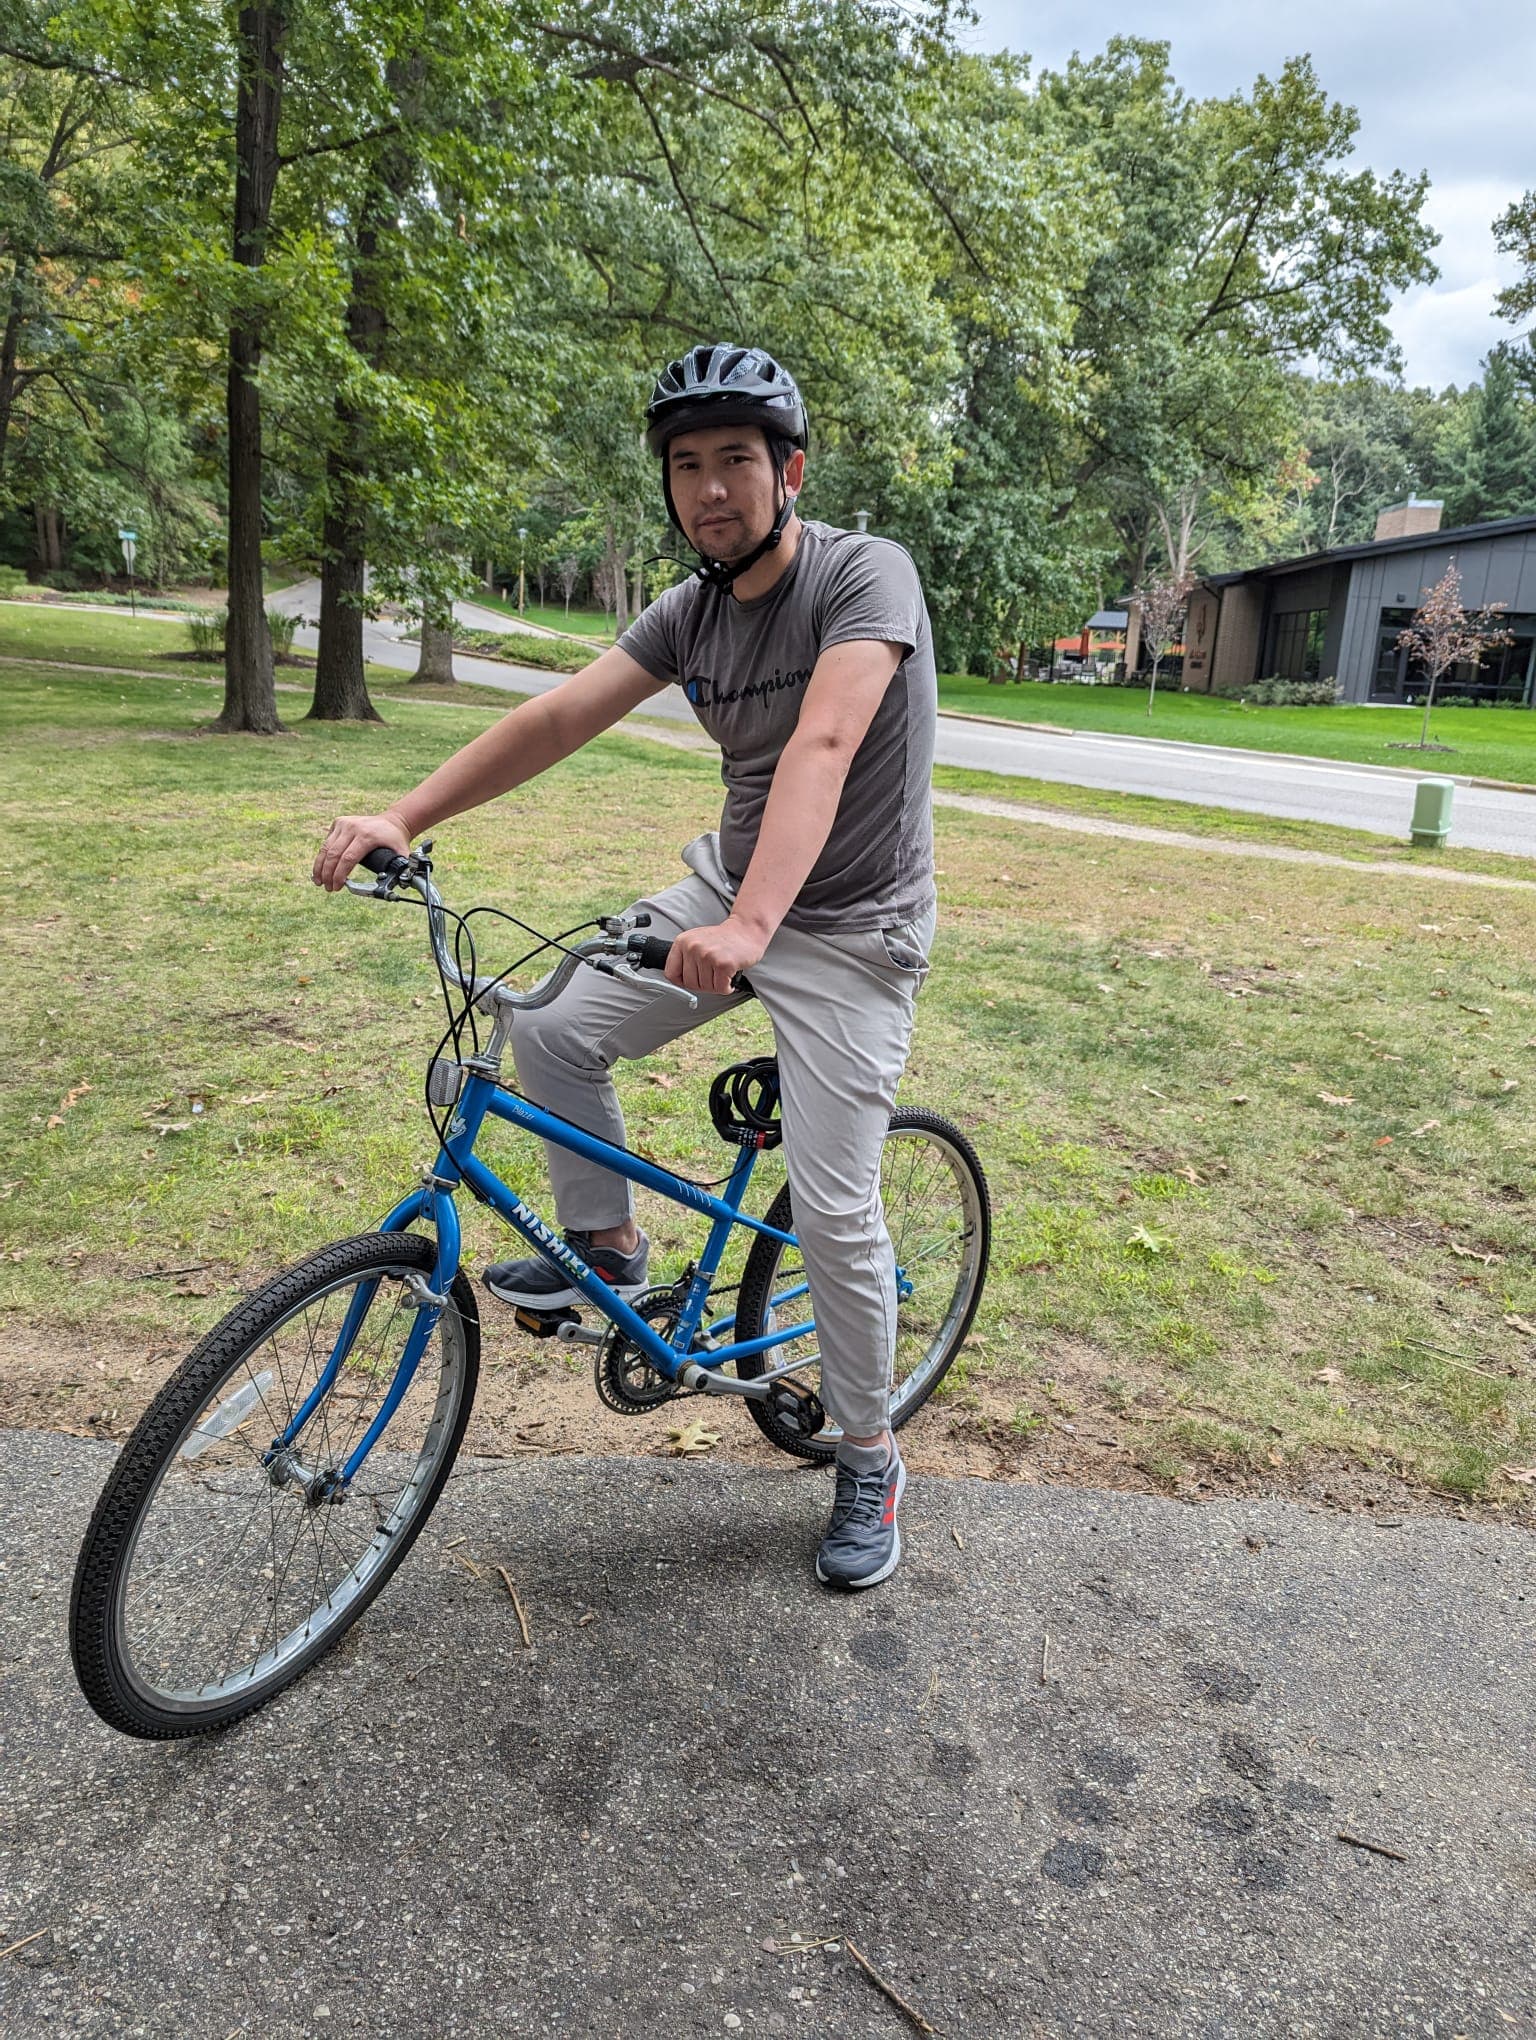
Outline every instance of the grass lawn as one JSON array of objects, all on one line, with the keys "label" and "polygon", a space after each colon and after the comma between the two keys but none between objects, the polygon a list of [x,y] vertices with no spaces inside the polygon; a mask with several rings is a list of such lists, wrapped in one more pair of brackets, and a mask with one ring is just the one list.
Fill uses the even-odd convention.
[{"label": "grass lawn", "polygon": [[594,639],[604,644],[613,644],[612,613],[572,608],[568,615],[562,603],[540,604],[530,600],[520,613],[515,600],[499,593],[493,595],[481,588],[461,599],[483,607],[497,610],[517,622],[525,622]]},{"label": "grass lawn", "polygon": [[[1256,862],[939,810],[942,928],[905,1094],[960,1118],[985,1156],[998,1213],[992,1279],[975,1335],[927,1425],[982,1436],[1010,1469],[1077,1473],[1091,1441],[1103,1474],[1182,1487],[1348,1479],[1366,1467],[1461,1497],[1521,1501],[1499,1469],[1536,1461],[1536,1281],[1531,1215],[1536,1205],[1536,893],[1414,887],[1375,873]],[[430,1154],[418,1085],[440,1029],[417,916],[314,892],[305,875],[319,833],[335,811],[385,800],[486,719],[471,699],[393,701],[384,729],[302,724],[281,741],[196,736],[217,700],[182,667],[155,679],[69,674],[0,661],[13,882],[2,980],[11,1041],[0,1208],[0,1334],[87,1355],[50,1403],[8,1404],[13,1422],[96,1415],[119,1431],[147,1390],[116,1359],[131,1345],[158,1365],[229,1307],[238,1289],[329,1237],[369,1225]],[[615,735],[506,803],[439,832],[440,870],[451,899],[512,906],[535,923],[562,928],[677,870],[676,847],[715,816],[719,782],[709,757]],[[635,1143],[702,1176],[724,1166],[704,1102],[714,1068],[769,1045],[765,1016],[755,1008],[625,1073]],[[663,1273],[695,1244],[687,1221],[646,1200]],[[540,1157],[502,1141],[508,1179],[544,1202]],[[466,1239],[482,1261],[503,1249],[492,1220],[469,1204]],[[91,647],[113,628],[147,653],[158,626],[90,617]],[[529,1365],[566,1366],[533,1346]]]},{"label": "grass lawn", "polygon": [[992,685],[974,676],[940,676],[940,708],[1090,731],[1223,745],[1536,784],[1536,712],[1519,709],[1435,709],[1431,720],[1430,741],[1451,747],[1449,752],[1392,750],[1392,743],[1417,743],[1423,711],[1417,709],[1347,705],[1323,708],[1258,708],[1199,694],[1159,693],[1151,719],[1147,716],[1144,690],[1035,683]]}]

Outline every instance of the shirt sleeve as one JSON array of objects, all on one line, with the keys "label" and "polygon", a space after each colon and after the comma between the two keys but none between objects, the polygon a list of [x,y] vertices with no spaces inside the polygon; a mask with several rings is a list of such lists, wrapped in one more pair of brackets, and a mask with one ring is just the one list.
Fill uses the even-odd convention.
[{"label": "shirt sleeve", "polygon": [[689,584],[685,582],[663,591],[635,620],[617,640],[618,646],[659,681],[671,682],[679,679],[676,628],[679,598],[686,594]]},{"label": "shirt sleeve", "polygon": [[899,644],[905,659],[917,648],[924,604],[916,568],[905,549],[891,541],[870,537],[859,543],[847,542],[839,546],[835,571],[829,578],[817,623],[818,652],[849,641],[869,640]]}]

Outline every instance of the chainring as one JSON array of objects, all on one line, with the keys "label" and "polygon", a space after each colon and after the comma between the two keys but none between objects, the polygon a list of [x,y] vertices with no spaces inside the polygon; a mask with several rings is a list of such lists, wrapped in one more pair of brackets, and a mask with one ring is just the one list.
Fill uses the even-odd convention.
[{"label": "chainring", "polygon": [[[616,1326],[611,1326],[594,1358],[594,1383],[600,1399],[609,1408],[623,1415],[637,1415],[656,1409],[682,1393],[678,1386],[658,1373],[638,1346]],[[676,1287],[652,1289],[630,1300],[631,1308],[668,1340],[675,1332],[682,1302]]]}]

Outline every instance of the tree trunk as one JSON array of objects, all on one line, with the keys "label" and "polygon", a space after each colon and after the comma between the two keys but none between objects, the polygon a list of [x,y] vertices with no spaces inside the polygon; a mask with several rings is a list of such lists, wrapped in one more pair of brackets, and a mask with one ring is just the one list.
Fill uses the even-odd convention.
[{"label": "tree trunk", "polygon": [[18,354],[31,267],[25,257],[18,256],[13,269],[6,321],[0,345],[0,471],[3,471],[8,444],[9,429],[18,388]]},{"label": "tree trunk", "polygon": [[417,669],[411,677],[413,683],[453,684],[456,678],[452,665],[452,641],[451,618],[433,614],[430,610],[423,610],[420,633],[420,656]]},{"label": "tree trunk", "polygon": [[[259,376],[262,356],[261,316],[248,304],[238,304],[229,328],[226,401],[228,434],[228,623],[225,636],[225,698],[214,731],[279,732],[271,640],[265,617],[261,548],[262,427]],[[238,18],[238,69],[233,257],[238,267],[254,271],[263,265],[278,167],[277,142],[283,84],[283,47],[288,21],[282,7],[256,5],[242,8]]]},{"label": "tree trunk", "polygon": [[63,563],[62,533],[57,508],[40,503],[34,503],[34,522],[36,538],[36,556],[39,571],[44,574],[62,569]]},{"label": "tree trunk", "polygon": [[[322,528],[321,604],[314,698],[307,719],[338,721],[382,721],[369,697],[364,670],[363,611],[366,571],[355,517],[352,513],[352,464],[346,450],[333,446],[327,457],[327,486],[333,508],[327,511]],[[351,410],[337,402],[338,428],[349,435],[357,429]]]}]

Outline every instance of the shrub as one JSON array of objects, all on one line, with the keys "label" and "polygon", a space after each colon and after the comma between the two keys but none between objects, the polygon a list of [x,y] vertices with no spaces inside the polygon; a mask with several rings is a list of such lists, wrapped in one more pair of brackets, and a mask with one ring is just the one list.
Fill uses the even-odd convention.
[{"label": "shrub", "polygon": [[583,670],[599,654],[565,638],[545,637],[529,632],[502,633],[468,628],[456,624],[453,636],[455,648],[471,654],[478,653],[545,670],[571,673]]},{"label": "shrub", "polygon": [[227,610],[199,612],[186,616],[185,627],[192,652],[198,656],[211,659],[222,656],[228,619]]},{"label": "shrub", "polygon": [[1336,705],[1341,700],[1341,693],[1334,676],[1314,681],[1297,680],[1279,676],[1270,677],[1239,684],[1229,683],[1217,690],[1220,694],[1258,706],[1294,706],[1315,707]]},{"label": "shrub", "polygon": [[78,591],[82,585],[81,577],[72,570],[62,568],[49,571],[39,577],[43,585],[61,593],[70,593]]},{"label": "shrub", "polygon": [[301,619],[297,614],[268,609],[265,613],[274,653],[281,658],[291,653],[296,630]]},{"label": "shrub", "polygon": [[0,566],[0,599],[14,597],[26,584],[26,576],[21,569],[11,566]]}]

